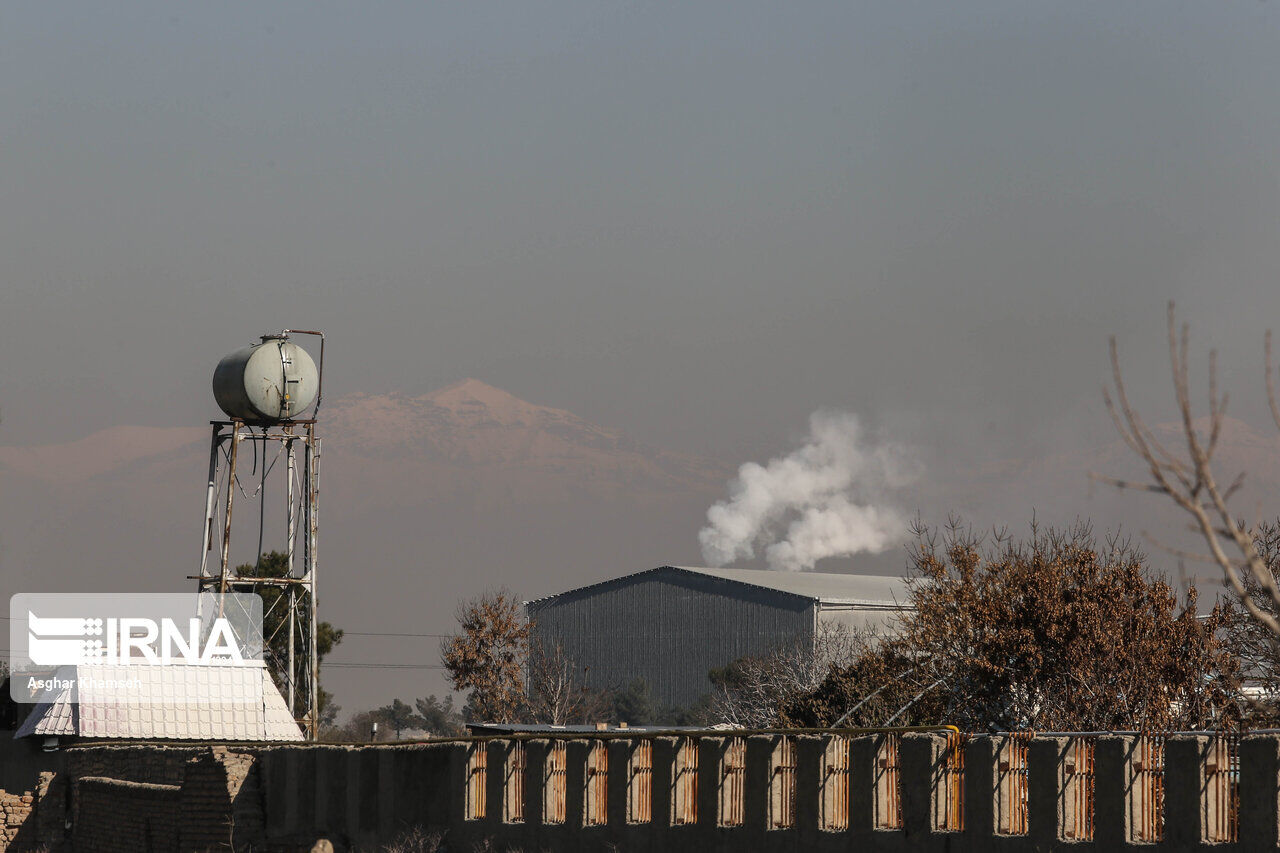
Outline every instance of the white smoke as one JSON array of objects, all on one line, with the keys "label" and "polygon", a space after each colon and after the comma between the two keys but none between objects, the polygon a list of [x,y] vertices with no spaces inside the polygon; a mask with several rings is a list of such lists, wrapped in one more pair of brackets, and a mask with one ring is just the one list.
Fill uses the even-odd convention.
[{"label": "white smoke", "polygon": [[882,551],[903,539],[908,524],[900,510],[884,504],[890,492],[913,478],[913,470],[901,448],[887,443],[868,444],[863,438],[857,418],[853,414],[819,411],[810,416],[810,434],[803,446],[784,457],[774,458],[765,465],[744,463],[730,486],[730,497],[711,506],[707,514],[709,524],[698,533],[704,559],[710,566],[723,566],[740,559],[752,559],[760,547],[770,568],[791,571],[811,569],[819,559]]}]

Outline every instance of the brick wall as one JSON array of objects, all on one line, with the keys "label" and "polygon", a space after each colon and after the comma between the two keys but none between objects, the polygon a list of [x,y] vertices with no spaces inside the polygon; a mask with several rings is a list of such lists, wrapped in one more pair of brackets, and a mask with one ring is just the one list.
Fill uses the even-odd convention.
[{"label": "brick wall", "polygon": [[187,763],[209,747],[197,746],[112,745],[65,749],[66,771],[73,779],[88,776],[107,777],[127,781],[146,782],[158,784],[181,785],[185,773]]},{"label": "brick wall", "polygon": [[176,785],[146,783],[91,776],[73,780],[71,845],[76,850],[93,850],[102,853],[137,853],[141,851],[177,850],[179,822],[187,819],[181,811],[182,788]]},{"label": "brick wall", "polygon": [[188,762],[180,791],[182,822],[178,838],[181,850],[212,850],[244,847],[253,844],[261,845],[264,827],[261,793],[253,755],[215,746]]},{"label": "brick wall", "polygon": [[20,794],[12,794],[0,791],[0,813],[3,817],[3,827],[0,831],[0,838],[6,846],[11,844],[16,838],[20,829],[32,811],[34,799],[34,794],[30,791]]}]

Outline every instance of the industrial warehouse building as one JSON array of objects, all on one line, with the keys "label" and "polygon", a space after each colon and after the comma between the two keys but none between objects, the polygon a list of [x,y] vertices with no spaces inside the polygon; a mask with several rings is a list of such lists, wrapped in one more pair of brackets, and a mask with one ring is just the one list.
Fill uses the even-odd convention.
[{"label": "industrial warehouse building", "polygon": [[852,628],[889,626],[910,599],[905,581],[900,577],[665,566],[526,602],[527,615],[534,623],[534,639],[548,649],[560,644],[568,658],[585,671],[587,684],[594,688],[618,688],[644,677],[657,704],[685,706],[712,692],[707,672],[745,656],[761,655],[794,642],[812,642],[821,623],[840,623]]}]

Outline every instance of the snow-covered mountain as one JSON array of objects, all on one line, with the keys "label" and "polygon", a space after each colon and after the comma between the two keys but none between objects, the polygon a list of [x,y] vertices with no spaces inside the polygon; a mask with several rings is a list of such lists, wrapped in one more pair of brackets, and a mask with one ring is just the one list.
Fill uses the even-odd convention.
[{"label": "snow-covered mountain", "polygon": [[[320,592],[323,617],[351,631],[450,631],[456,602],[500,585],[530,598],[615,574],[699,559],[696,534],[708,505],[720,495],[733,470],[714,461],[644,446],[620,430],[597,425],[566,411],[537,405],[470,378],[424,395],[356,394],[326,400],[321,411]],[[20,591],[181,591],[200,564],[199,543],[209,445],[208,428],[115,426],[63,444],[0,447],[0,575],[9,594]],[[252,445],[241,445],[244,494],[237,493],[232,560],[248,561],[256,550],[258,510]],[[352,635],[334,660],[437,663],[434,640],[384,647]],[[386,682],[395,672],[335,669],[332,684],[344,704],[351,691],[407,697],[443,687],[438,679],[394,693]],[[281,543],[277,528],[282,484],[268,480],[265,549]]]}]

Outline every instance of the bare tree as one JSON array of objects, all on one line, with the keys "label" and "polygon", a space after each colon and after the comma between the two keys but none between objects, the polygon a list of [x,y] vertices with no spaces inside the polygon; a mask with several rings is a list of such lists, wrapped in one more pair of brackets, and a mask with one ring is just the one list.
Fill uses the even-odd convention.
[{"label": "bare tree", "polygon": [[532,722],[558,725],[606,720],[611,710],[608,693],[587,687],[584,672],[566,654],[561,644],[544,645],[533,639],[533,624],[525,617],[517,599],[507,590],[486,593],[459,605],[457,614],[460,630],[441,644],[441,657],[446,672],[457,690],[470,690],[467,708],[472,717],[491,722]]},{"label": "bare tree", "polygon": [[876,641],[870,632],[857,633],[838,623],[822,622],[811,641],[803,639],[787,644],[763,656],[742,658],[721,670],[712,671],[712,679],[716,688],[712,698],[710,717],[716,721],[746,728],[766,728],[778,725],[781,710],[798,696],[814,690],[835,666],[849,664]]},{"label": "bare tree", "polygon": [[[1226,641],[1239,659],[1243,684],[1243,700],[1250,725],[1273,727],[1280,722],[1280,635],[1275,634],[1262,623],[1245,615],[1243,602],[1229,589],[1226,601],[1237,613],[1226,636]],[[1280,575],[1280,521],[1269,521],[1258,526],[1255,545],[1273,577]],[[1274,616],[1280,617],[1280,610],[1270,596],[1249,574],[1243,578],[1248,595],[1258,607]]]},{"label": "bare tree", "polygon": [[556,725],[605,720],[612,710],[604,692],[591,689],[585,683],[585,675],[566,654],[561,643],[545,646],[535,642],[530,648],[528,683],[528,713],[532,722]]},{"label": "bare tree", "polygon": [[[1095,475],[1095,479],[1124,488],[1165,494],[1191,518],[1191,526],[1206,544],[1208,554],[1197,554],[1169,549],[1183,556],[1216,564],[1222,570],[1225,581],[1247,612],[1271,633],[1280,635],[1280,587],[1258,547],[1259,523],[1248,527],[1231,512],[1228,502],[1244,483],[1242,471],[1223,488],[1213,472],[1213,458],[1219,443],[1228,397],[1218,391],[1216,352],[1209,353],[1207,429],[1198,428],[1192,402],[1189,369],[1189,325],[1178,326],[1173,302],[1168,306],[1168,340],[1171,370],[1185,448],[1178,451],[1159,441],[1132,405],[1123,380],[1116,341],[1113,335],[1110,346],[1114,392],[1103,390],[1107,408],[1125,443],[1145,462],[1151,481],[1140,483]],[[1273,419],[1280,429],[1280,413],[1272,361],[1271,335],[1265,337],[1266,390]]]}]

